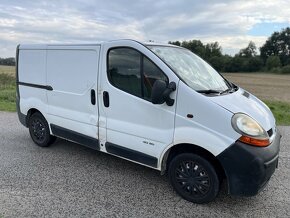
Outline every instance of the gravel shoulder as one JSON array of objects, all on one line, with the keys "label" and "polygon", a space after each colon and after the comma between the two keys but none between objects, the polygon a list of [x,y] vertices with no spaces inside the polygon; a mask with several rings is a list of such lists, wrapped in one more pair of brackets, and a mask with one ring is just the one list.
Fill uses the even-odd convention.
[{"label": "gravel shoulder", "polygon": [[290,126],[278,127],[283,136],[282,140],[279,166],[266,188],[256,196],[248,198],[234,197],[227,195],[224,187],[215,201],[205,205],[196,205],[182,199],[174,192],[165,176],[160,176],[159,172],[109,155],[89,149],[80,145],[65,141],[59,140],[49,148],[42,148],[35,146],[30,138],[28,130],[19,123],[16,113],[0,112],[0,216],[9,217],[290,217]]}]

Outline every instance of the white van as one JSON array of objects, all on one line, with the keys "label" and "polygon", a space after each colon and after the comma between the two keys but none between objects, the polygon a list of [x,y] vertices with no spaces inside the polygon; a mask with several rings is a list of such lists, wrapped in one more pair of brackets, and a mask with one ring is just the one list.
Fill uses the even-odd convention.
[{"label": "white van", "polygon": [[117,40],[97,44],[51,45],[18,45],[17,50],[17,106],[19,119],[24,126],[28,127],[32,140],[39,146],[48,146],[58,137],[153,168],[167,174],[173,187],[184,199],[197,203],[203,203],[211,201],[217,196],[222,180],[226,179],[229,193],[233,195],[251,196],[256,194],[265,186],[277,167],[280,142],[280,135],[276,129],[274,117],[268,107],[253,95],[225,79],[203,60],[188,50],[180,47],[165,44],[143,43],[132,40]]}]

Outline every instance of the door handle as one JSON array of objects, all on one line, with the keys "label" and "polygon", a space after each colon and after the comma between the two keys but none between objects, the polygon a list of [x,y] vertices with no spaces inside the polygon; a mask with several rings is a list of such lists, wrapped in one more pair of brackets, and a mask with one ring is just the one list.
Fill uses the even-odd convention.
[{"label": "door handle", "polygon": [[91,89],[91,104],[94,105],[96,104],[96,97],[95,90],[93,89]]},{"label": "door handle", "polygon": [[105,107],[109,107],[109,93],[106,91],[104,91],[103,94],[103,99],[104,105]]}]

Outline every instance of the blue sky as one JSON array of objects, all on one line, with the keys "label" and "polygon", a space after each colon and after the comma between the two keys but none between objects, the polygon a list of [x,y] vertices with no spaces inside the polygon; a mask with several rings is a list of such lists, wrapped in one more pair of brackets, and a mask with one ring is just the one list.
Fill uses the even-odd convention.
[{"label": "blue sky", "polygon": [[20,43],[81,43],[123,38],[130,38],[142,41],[152,40],[165,43],[169,41],[199,39],[204,43],[218,41],[222,47],[224,53],[235,54],[242,48],[246,47],[251,39],[259,48],[273,32],[289,26],[290,16],[289,0],[231,0],[223,1],[217,0],[213,1],[205,0],[144,0],[140,1],[128,0],[112,0],[108,1],[100,0],[39,0],[35,1],[27,0],[0,0],[0,57],[14,56],[16,45]]},{"label": "blue sky", "polygon": [[[271,22],[261,22],[263,23],[258,23],[253,26],[248,32],[249,35],[254,36],[270,36],[274,31],[278,31],[278,32],[285,28],[290,26],[288,22],[281,23]],[[290,2],[289,3],[290,5]]]}]

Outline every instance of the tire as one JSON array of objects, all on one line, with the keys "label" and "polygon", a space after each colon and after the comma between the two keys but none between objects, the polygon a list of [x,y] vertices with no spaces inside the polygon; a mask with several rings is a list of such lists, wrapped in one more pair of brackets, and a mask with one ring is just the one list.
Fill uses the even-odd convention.
[{"label": "tire", "polygon": [[190,153],[183,153],[179,154],[172,159],[169,166],[168,176],[171,184],[177,193],[183,198],[191,202],[200,204],[203,203],[207,203],[213,201],[216,197],[219,191],[220,183],[218,176],[215,169],[209,161],[202,157],[198,155]]},{"label": "tire", "polygon": [[28,125],[29,129],[30,135],[34,143],[41,147],[46,147],[53,143],[56,139],[56,137],[51,135],[50,136],[50,132],[48,124],[46,120],[43,116],[43,115],[38,112],[34,112],[29,119]]}]

